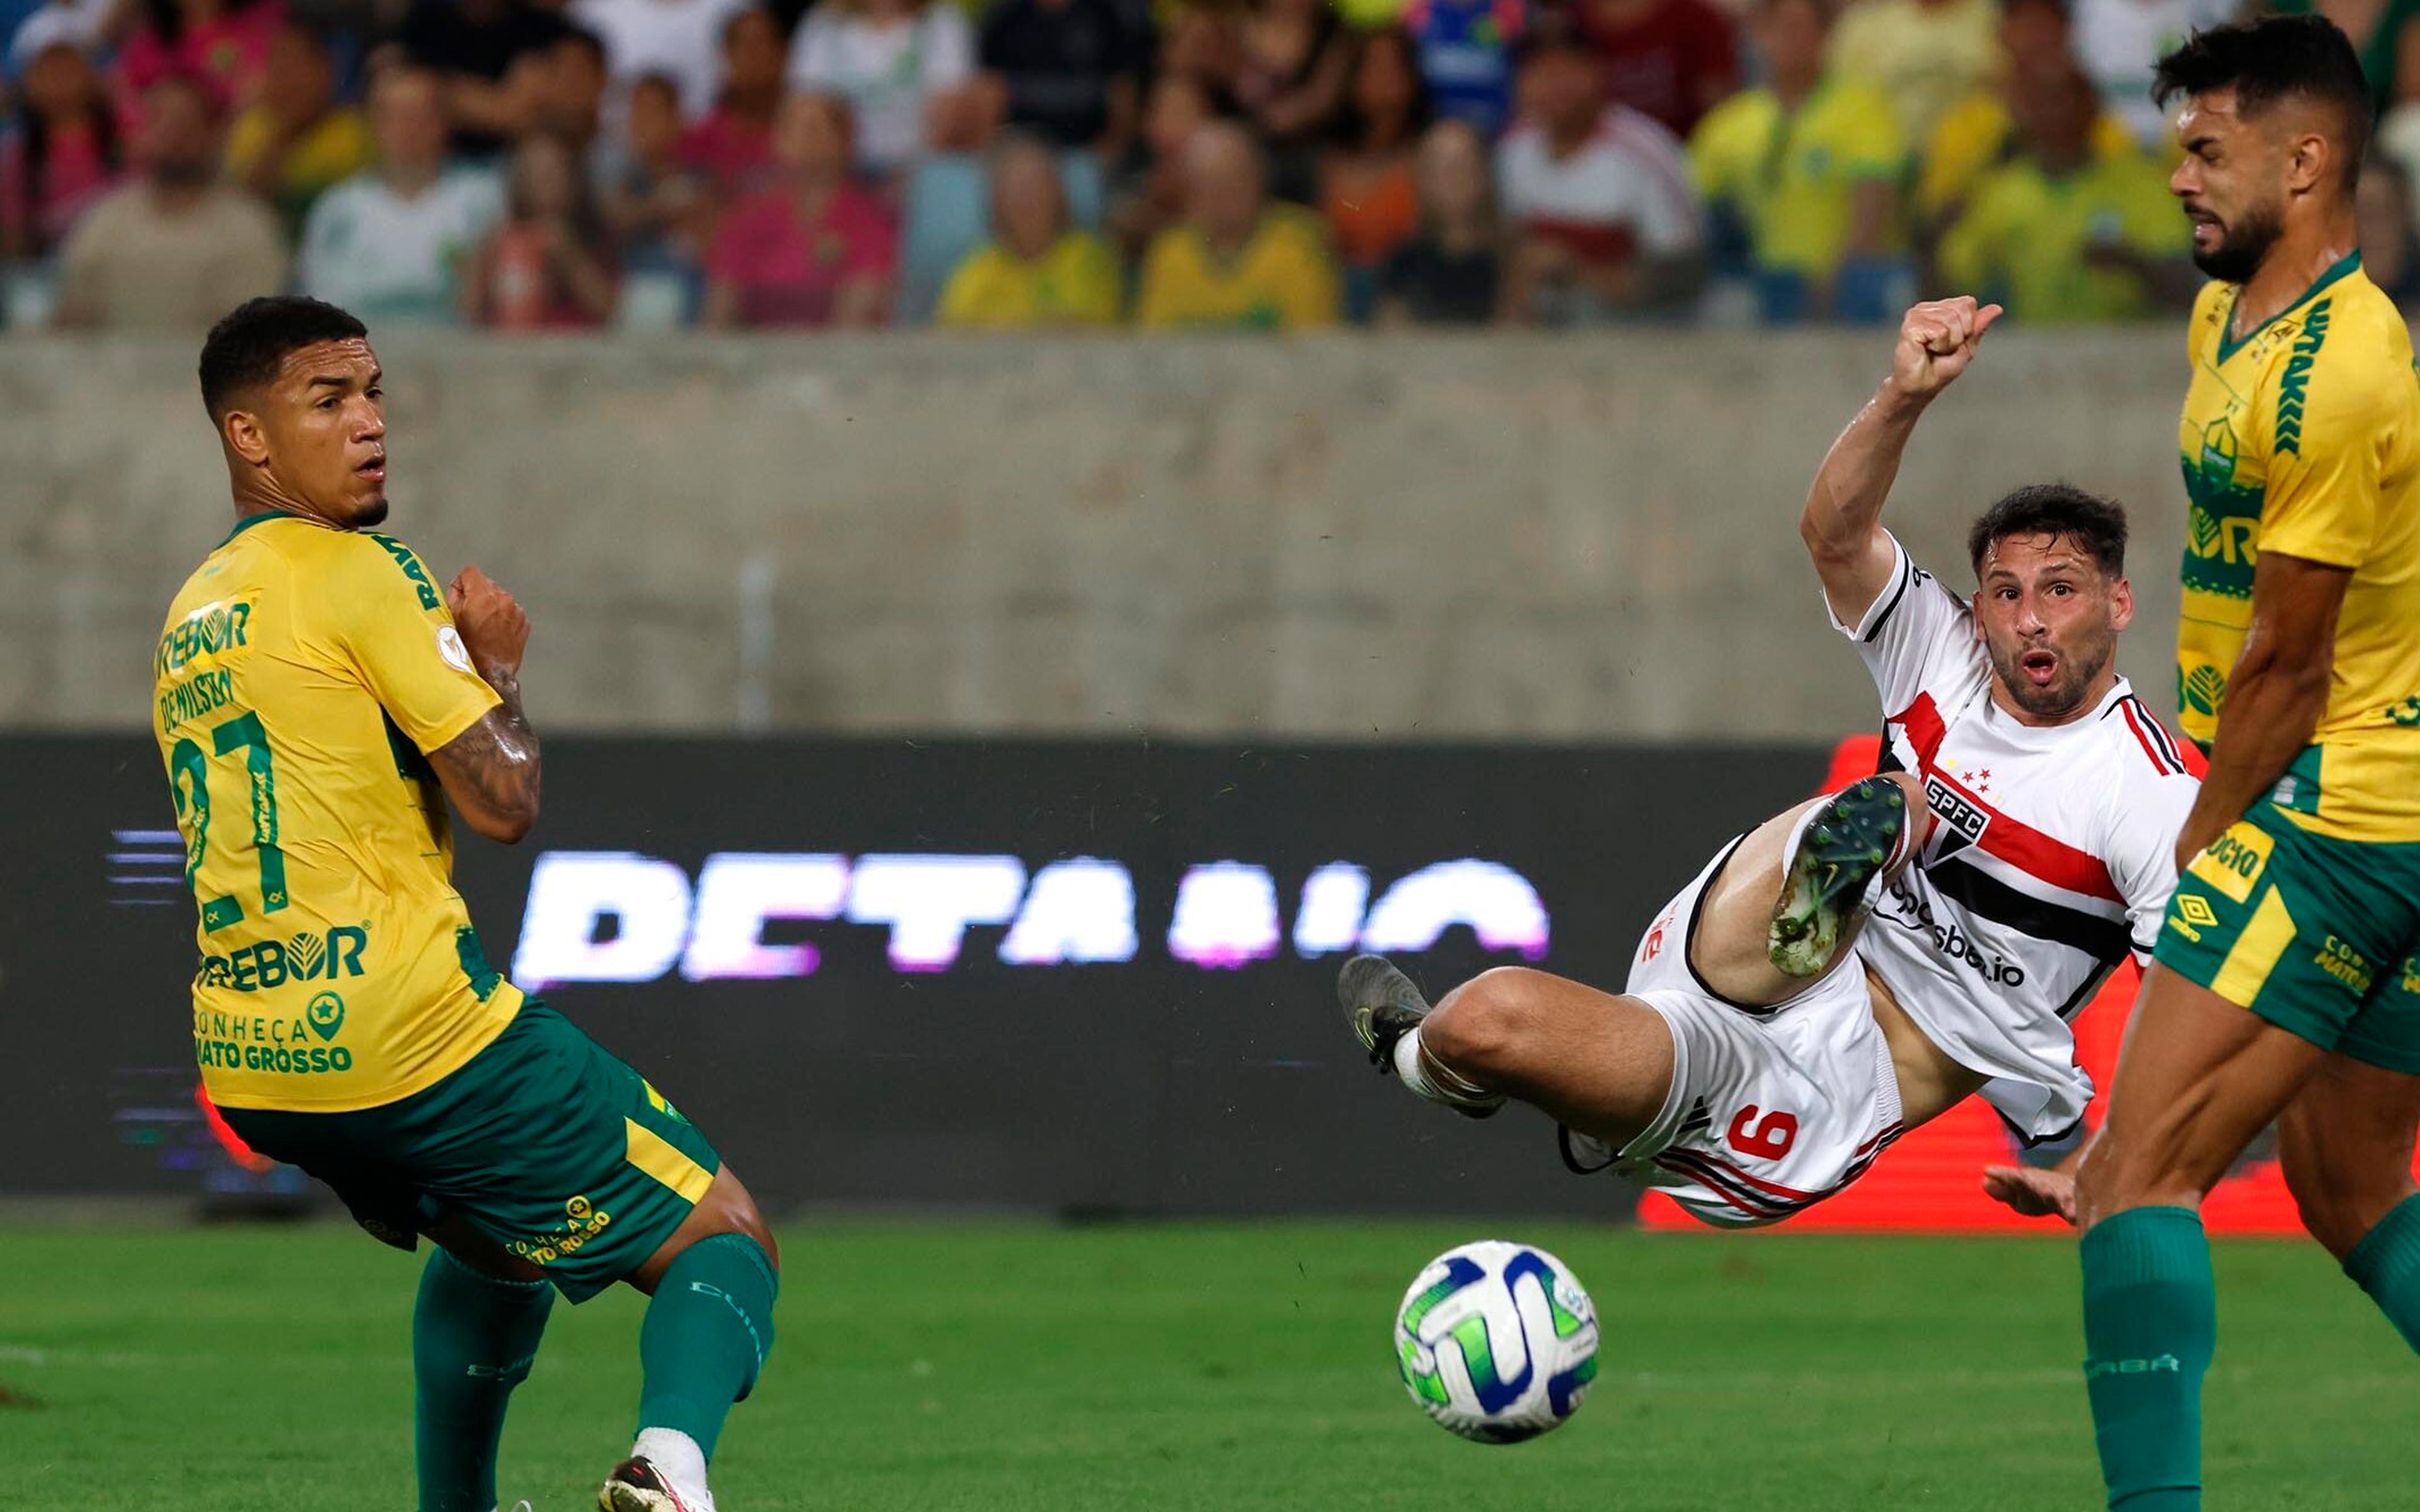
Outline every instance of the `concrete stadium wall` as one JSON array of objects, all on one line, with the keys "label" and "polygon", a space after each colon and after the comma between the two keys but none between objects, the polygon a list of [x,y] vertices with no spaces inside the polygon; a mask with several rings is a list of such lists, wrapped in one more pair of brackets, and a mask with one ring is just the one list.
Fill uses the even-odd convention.
[{"label": "concrete stadium wall", "polygon": [[[1627,740],[1820,738],[1873,722],[1870,687],[1823,619],[1792,525],[1812,467],[1886,362],[1887,332],[1689,332],[1577,339],[980,340],[932,334],[856,339],[527,339],[396,336],[379,344],[390,373],[393,523],[443,575],[474,561],[520,594],[536,625],[526,687],[542,728],[1085,733]],[[165,600],[229,519],[223,473],[194,389],[191,344],[11,338],[0,350],[0,725],[37,729],[138,728],[147,717],[148,663]],[[1994,490],[2054,475],[2118,495],[2134,509],[2142,625],[2122,664],[2164,711],[2183,505],[2173,449],[2184,369],[2180,331],[2159,327],[2056,336],[2009,332],[1926,423],[1890,517],[1921,558],[1962,588],[1962,529]]]}]

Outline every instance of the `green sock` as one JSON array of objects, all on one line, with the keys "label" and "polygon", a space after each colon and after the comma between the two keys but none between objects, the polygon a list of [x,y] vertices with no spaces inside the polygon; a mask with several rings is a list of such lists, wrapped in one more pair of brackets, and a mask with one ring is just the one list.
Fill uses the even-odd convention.
[{"label": "green sock", "polygon": [[2420,1194],[2398,1202],[2349,1253],[2343,1262],[2343,1271],[2375,1301],[2410,1346],[2420,1350]]},{"label": "green sock", "polygon": [[491,1512],[497,1505],[495,1464],[510,1391],[528,1376],[555,1294],[548,1283],[504,1281],[477,1272],[440,1248],[433,1251],[424,1269],[413,1320],[416,1452],[421,1512]]},{"label": "green sock", "polygon": [[2110,1507],[2129,1512],[2187,1512],[2200,1507],[2200,1391],[2216,1336],[2215,1296],[2208,1242],[2197,1212],[2181,1207],[2150,1207],[2125,1211],[2094,1227],[2082,1240],[2086,1381]]},{"label": "green sock", "polygon": [[779,1283],[769,1258],[752,1238],[722,1233],[693,1243],[668,1266],[644,1319],[640,1343],[643,1377],[639,1428],[668,1428],[687,1434],[710,1459],[730,1406],[749,1396],[773,1342],[772,1308]]}]

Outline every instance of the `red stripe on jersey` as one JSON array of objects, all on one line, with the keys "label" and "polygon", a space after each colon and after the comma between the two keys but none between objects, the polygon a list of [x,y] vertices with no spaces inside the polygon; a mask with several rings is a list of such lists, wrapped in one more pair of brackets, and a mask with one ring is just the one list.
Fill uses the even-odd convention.
[{"label": "red stripe on jersey", "polygon": [[2120,701],[2120,710],[2133,734],[2149,759],[2154,769],[2164,775],[2184,775],[2182,763],[2166,745],[2164,733],[2156,734],[2145,729],[2146,717],[2137,715],[2132,699]]},{"label": "red stripe on jersey", "polygon": [[1922,692],[1907,709],[1890,717],[1889,722],[1900,725],[1907,734],[1914,748],[1920,769],[1929,772],[1932,767],[1940,747],[1946,737],[1946,725],[1931,696]]},{"label": "red stripe on jersey", "polygon": [[1881,1130],[1871,1138],[1858,1146],[1854,1153],[1862,1156],[1869,1150],[1886,1145],[1897,1138],[1904,1130],[1903,1122],[1896,1120]]},{"label": "red stripe on jersey", "polygon": [[1736,1210],[1752,1217],[1766,1220],[1784,1219],[1805,1204],[1796,1202],[1778,1203],[1736,1193],[1725,1180],[1699,1165],[1701,1158],[1686,1151],[1668,1151],[1654,1158],[1658,1166],[1685,1178],[1694,1184],[1713,1193]]},{"label": "red stripe on jersey", "polygon": [[[1836,1184],[1810,1194],[1760,1180],[1725,1162],[1697,1150],[1671,1149],[1655,1157],[1655,1165],[1688,1178],[1745,1214],[1777,1221],[1838,1194],[1854,1184],[1903,1130],[1895,1122],[1861,1147]],[[1763,1193],[1792,1194],[1788,1196],[1767,1196]]]},{"label": "red stripe on jersey", "polygon": [[1912,705],[1890,719],[1905,731],[1916,756],[1921,776],[1939,780],[1990,818],[1978,844],[1981,850],[2044,883],[2071,892],[2118,903],[2124,902],[2103,861],[2010,817],[1938,767],[1936,759],[1947,729],[1930,694],[1920,694]]}]

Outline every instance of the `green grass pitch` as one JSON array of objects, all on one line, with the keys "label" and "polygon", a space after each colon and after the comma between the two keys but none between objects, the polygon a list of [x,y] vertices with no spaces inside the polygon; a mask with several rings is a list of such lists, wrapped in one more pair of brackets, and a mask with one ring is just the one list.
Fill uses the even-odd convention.
[{"label": "green grass pitch", "polygon": [[[734,1415],[715,1473],[725,1509],[975,1509],[1504,1508],[1638,1512],[1848,1508],[2082,1509],[2100,1504],[2082,1385],[2072,1244],[2061,1239],[1972,1241],[1791,1236],[1663,1236],[1559,1224],[1182,1224],[1090,1227],[947,1223],[787,1227],[778,1348],[767,1381]],[[16,1227],[0,1235],[0,1427],[9,1505],[51,1509],[406,1509],[411,1505],[408,1324],[415,1264],[334,1223],[263,1228]],[[2380,1318],[2314,1246],[2243,1242],[2220,1246],[2223,1348],[2208,1391],[2212,1504],[2239,1508],[2400,1508],[2412,1505],[2413,1361]],[[1546,1439],[1507,1449],[1463,1444],[1425,1422],[1394,1378],[1388,1326],[1401,1289],[1435,1251],[1498,1229],[1559,1252],[1591,1290],[1605,1323],[1604,1372],[1575,1420]],[[631,1427],[640,1299],[624,1291],[557,1314],[505,1433],[504,1494],[549,1512],[582,1509]]]}]

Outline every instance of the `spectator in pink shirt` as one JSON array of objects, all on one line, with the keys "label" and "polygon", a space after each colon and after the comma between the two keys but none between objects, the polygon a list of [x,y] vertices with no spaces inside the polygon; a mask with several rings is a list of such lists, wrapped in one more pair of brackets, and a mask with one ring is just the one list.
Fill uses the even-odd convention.
[{"label": "spectator in pink shirt", "polygon": [[117,120],[101,79],[81,49],[63,39],[41,49],[30,61],[23,79],[21,110],[12,130],[0,137],[0,263],[48,257],[63,240],[80,212],[121,177],[123,167]]},{"label": "spectator in pink shirt", "polygon": [[239,110],[251,104],[267,66],[271,44],[286,14],[283,0],[141,0],[142,22],[121,50],[116,66],[121,97],[131,100],[169,74],[199,78],[209,85],[222,113]]},{"label": "spectator in pink shirt", "polygon": [[680,150],[684,163],[708,177],[719,193],[728,196],[757,188],[773,163],[773,124],[783,99],[786,49],[777,20],[766,9],[752,8],[734,14],[722,28],[722,84],[715,106],[688,131]]},{"label": "spectator in pink shirt", "polygon": [[707,257],[706,322],[715,327],[812,327],[876,325],[889,318],[897,260],[896,230],[882,202],[851,182],[852,133],[847,107],[834,97],[803,93],[786,99],[775,121],[773,148],[776,165],[768,187],[736,203],[722,220]]}]

